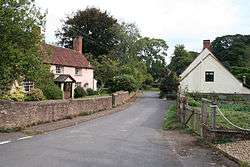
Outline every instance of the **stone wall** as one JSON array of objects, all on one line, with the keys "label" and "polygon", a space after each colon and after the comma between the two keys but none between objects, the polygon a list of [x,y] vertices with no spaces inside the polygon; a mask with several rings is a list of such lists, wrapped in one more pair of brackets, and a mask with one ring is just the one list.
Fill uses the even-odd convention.
[{"label": "stone wall", "polygon": [[68,100],[58,100],[52,101],[54,100],[35,102],[20,102],[6,101],[4,100],[0,101],[0,129],[17,128],[23,128],[29,126],[38,124],[43,123],[51,122],[80,115],[81,114],[89,114],[94,113],[99,111],[111,109],[113,107],[124,104],[131,98],[137,94],[135,93],[122,92],[118,92],[108,96],[91,98]]},{"label": "stone wall", "polygon": [[123,104],[127,102],[128,100],[136,95],[136,92],[132,92],[130,93],[127,91],[118,91],[120,92],[116,92],[112,94],[113,106],[118,106]]},{"label": "stone wall", "polygon": [[30,102],[18,102],[4,101],[0,101],[0,128],[4,129],[9,128],[21,128],[37,124],[51,122],[71,117],[79,115],[82,113],[88,114],[104,110],[111,109],[112,107],[112,96],[107,96],[105,97],[101,97],[85,99],[71,100],[60,100],[52,101]]}]

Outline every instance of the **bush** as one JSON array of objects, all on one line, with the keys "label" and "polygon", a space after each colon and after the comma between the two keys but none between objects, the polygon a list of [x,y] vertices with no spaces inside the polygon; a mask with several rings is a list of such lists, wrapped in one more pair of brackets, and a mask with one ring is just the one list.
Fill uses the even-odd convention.
[{"label": "bush", "polygon": [[47,99],[51,100],[62,99],[63,97],[63,93],[59,87],[53,83],[49,83],[51,84],[45,85],[47,86],[42,89],[43,93],[46,98]]},{"label": "bush", "polygon": [[138,86],[137,87],[137,82],[134,77],[130,75],[125,74],[123,75],[122,75],[114,77],[113,83],[111,87],[111,91],[114,92],[124,90],[122,91],[127,91],[131,92],[137,90]]},{"label": "bush", "polygon": [[201,103],[200,102],[195,100],[194,98],[189,96],[187,100],[188,100],[188,105],[194,107],[200,107],[201,105]]},{"label": "bush", "polygon": [[75,88],[74,91],[74,96],[75,98],[79,98],[83,97],[87,95],[86,91],[84,90],[85,89],[79,86]]},{"label": "bush", "polygon": [[2,96],[1,95],[1,99],[9,100],[20,101],[24,101],[25,97],[25,94],[21,87],[17,87],[15,90],[11,91],[8,93]]},{"label": "bush", "polygon": [[39,88],[35,88],[33,89],[29,92],[25,98],[26,101],[40,101],[45,99],[44,95],[43,94],[42,90],[38,89]]},{"label": "bush", "polygon": [[90,88],[89,87],[86,91],[88,96],[90,96],[98,94],[97,92]]}]

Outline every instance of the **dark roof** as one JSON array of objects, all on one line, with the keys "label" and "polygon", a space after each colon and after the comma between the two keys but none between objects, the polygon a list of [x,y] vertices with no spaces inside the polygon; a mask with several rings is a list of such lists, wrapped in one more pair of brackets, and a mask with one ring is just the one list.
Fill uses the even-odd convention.
[{"label": "dark roof", "polygon": [[72,82],[76,82],[76,80],[70,75],[66,74],[62,74],[60,75],[53,81],[57,82],[61,82],[59,83],[66,82],[66,81],[69,77],[72,81]]},{"label": "dark roof", "polygon": [[44,44],[42,48],[42,54],[44,58],[44,63],[56,65],[60,65],[73,67],[86,68],[92,68],[92,67],[86,57],[82,54],[81,53],[71,49],[63,48],[47,44]]}]

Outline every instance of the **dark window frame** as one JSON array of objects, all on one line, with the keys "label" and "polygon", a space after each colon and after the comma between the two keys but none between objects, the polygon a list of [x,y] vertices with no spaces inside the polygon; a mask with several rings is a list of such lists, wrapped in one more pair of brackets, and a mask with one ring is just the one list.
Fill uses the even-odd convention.
[{"label": "dark window frame", "polygon": [[214,82],[214,71],[206,71],[205,74],[205,82]]}]

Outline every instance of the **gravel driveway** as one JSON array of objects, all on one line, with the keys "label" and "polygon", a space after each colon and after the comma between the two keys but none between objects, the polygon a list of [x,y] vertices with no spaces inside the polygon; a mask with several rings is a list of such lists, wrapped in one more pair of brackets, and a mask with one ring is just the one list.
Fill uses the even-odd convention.
[{"label": "gravel driveway", "polygon": [[[133,105],[121,112],[86,122],[80,124],[76,126],[59,130],[42,135],[35,136],[35,137],[6,144],[0,145],[0,167],[26,167],[30,166],[35,167],[121,167],[160,167],[213,166],[236,166],[233,162],[224,159],[211,157],[218,155],[213,155],[211,150],[204,148],[198,151],[193,151],[187,156],[181,156],[176,149],[175,132],[168,133],[161,130],[161,126],[164,113],[171,103],[164,100],[160,100],[157,93],[149,92],[140,97]],[[192,145],[187,149],[192,149],[196,145]],[[178,139],[183,138],[180,133]],[[183,143],[184,139],[177,142]]]}]

